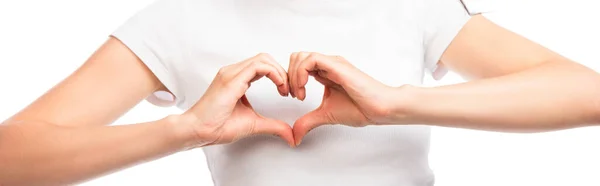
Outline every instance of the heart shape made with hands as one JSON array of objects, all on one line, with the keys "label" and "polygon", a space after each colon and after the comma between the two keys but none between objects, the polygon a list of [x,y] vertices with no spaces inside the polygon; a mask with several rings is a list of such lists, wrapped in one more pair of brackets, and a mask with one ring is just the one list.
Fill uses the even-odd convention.
[{"label": "heart shape made with hands", "polygon": [[386,123],[390,111],[389,107],[390,103],[392,88],[383,84],[369,76],[355,67],[345,59],[339,56],[330,56],[317,53],[307,52],[297,52],[290,55],[290,63],[287,73],[288,85],[288,89],[291,96],[302,101],[306,98],[306,91],[305,87],[310,76],[323,85],[324,85],[324,91],[321,105],[312,111],[304,115],[296,120],[292,129],[295,145],[299,145],[306,134],[311,130],[317,127],[328,124],[340,124],[355,127],[361,127],[372,124]]},{"label": "heart shape made with hands", "polygon": [[[317,127],[328,124],[340,124],[355,127],[360,127],[372,124],[381,124],[390,122],[391,100],[399,97],[394,93],[394,89],[381,83],[359,70],[342,57],[306,52],[298,52],[290,55],[290,63],[287,73],[269,54],[260,54],[244,61],[221,68],[200,100],[183,115],[201,126],[193,125],[193,130],[201,143],[205,145],[229,143],[248,136],[259,134],[265,134],[276,135],[287,141],[292,147],[300,144],[304,136],[311,130]],[[302,101],[306,98],[306,85],[310,76],[325,86],[322,102],[319,107],[297,119],[292,127],[284,122],[262,116],[255,111],[245,95],[252,82],[264,77],[270,79],[276,86],[281,96],[289,95]]]}]

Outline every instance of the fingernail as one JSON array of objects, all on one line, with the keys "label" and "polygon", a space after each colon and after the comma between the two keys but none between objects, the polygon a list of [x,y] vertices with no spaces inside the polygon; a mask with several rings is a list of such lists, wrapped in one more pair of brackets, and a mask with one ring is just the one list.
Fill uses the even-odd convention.
[{"label": "fingernail", "polygon": [[298,140],[300,141],[296,142],[296,146],[299,146],[301,144],[302,140]]},{"label": "fingernail", "polygon": [[301,101],[303,101],[306,97],[306,92],[304,87],[302,88],[301,89],[299,95]]}]

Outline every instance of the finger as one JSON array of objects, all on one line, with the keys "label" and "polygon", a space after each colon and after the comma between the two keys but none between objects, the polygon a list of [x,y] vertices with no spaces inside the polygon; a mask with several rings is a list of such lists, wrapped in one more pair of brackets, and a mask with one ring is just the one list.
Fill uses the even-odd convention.
[{"label": "finger", "polygon": [[252,56],[254,57],[249,58],[235,64],[230,65],[227,67],[227,71],[228,71],[232,74],[236,75],[238,74],[244,69],[250,65],[254,62],[256,62],[256,56]]},{"label": "finger", "polygon": [[223,69],[228,69],[226,70],[233,74],[237,74],[247,67],[253,63],[258,62],[262,62],[271,63],[272,60],[274,64],[275,63],[276,63],[274,59],[268,54],[264,53],[260,53],[252,57],[246,59],[240,62],[224,67]]},{"label": "finger", "polygon": [[307,133],[313,129],[323,125],[331,123],[330,118],[325,113],[318,109],[317,109],[303,116],[296,121],[293,127],[293,134],[295,143],[296,146],[300,145],[303,139]]},{"label": "finger", "polygon": [[294,87],[292,81],[293,83],[293,74],[291,74],[297,60],[297,58],[299,53],[297,52],[295,52],[290,55],[290,59],[288,67],[288,82],[290,90],[290,93],[293,98],[297,97],[294,91]]},{"label": "finger", "polygon": [[279,74],[282,78],[284,80],[284,84],[280,86],[278,86],[278,90],[279,90],[281,95],[283,96],[287,96],[289,94],[289,90],[287,73],[283,67],[270,55],[265,53],[260,53],[262,54],[256,55],[260,58],[265,62],[271,65],[275,68],[276,68]]},{"label": "finger", "polygon": [[[312,70],[316,68],[317,63],[316,62],[317,60],[321,60],[321,54],[315,53],[309,53],[296,63],[296,66],[293,73],[294,82],[292,82],[296,88],[298,96],[298,99],[303,100],[306,98],[305,87],[308,81],[309,72],[314,71]],[[308,61],[314,62],[313,63],[308,64],[313,66],[308,67],[302,64],[307,62]],[[312,59],[314,58],[320,58],[318,59]],[[309,68],[311,69],[306,69],[304,68]],[[308,60],[311,59],[313,60]]]},{"label": "finger", "polygon": [[297,86],[304,87],[308,81],[308,76],[311,71],[321,71],[320,76],[327,79],[329,78],[330,71],[333,70],[331,66],[334,66],[335,61],[331,59],[331,57],[316,53],[312,53],[309,57],[306,58],[298,64],[296,71],[296,78],[299,80],[295,83],[298,83]]},{"label": "finger", "polygon": [[246,91],[249,83],[257,77],[267,76],[275,85],[279,86],[283,85],[284,81],[275,68],[271,65],[261,62],[254,62],[249,65],[237,74],[234,78],[230,83],[232,83],[236,86],[244,86],[246,87],[242,92]]},{"label": "finger", "polygon": [[287,142],[290,147],[295,147],[294,139],[292,131],[292,129],[289,124],[285,123],[285,122],[273,119],[266,118],[262,118],[258,120],[257,120],[255,124],[254,131],[251,132],[254,134],[263,134],[274,135],[278,136]]},{"label": "finger", "polygon": [[[284,80],[282,85],[276,85],[278,91],[281,96],[286,96],[288,95],[287,80],[287,73],[284,73],[282,74],[277,67],[277,66],[281,67],[277,64],[272,64],[271,62],[267,62],[267,61],[262,60],[260,61],[255,61],[255,63],[263,63],[267,65],[271,66],[278,71],[277,75],[278,75]],[[250,83],[254,82],[262,78],[262,76],[256,76],[251,80],[250,80],[248,85],[250,88]]]},{"label": "finger", "polygon": [[296,95],[299,100],[304,100],[306,96],[305,89],[303,86],[299,86],[297,72],[298,67],[300,63],[311,55],[311,52],[300,52],[298,55],[294,64],[293,70],[291,71],[293,78],[293,82],[290,82],[290,84],[293,84],[294,90]]},{"label": "finger", "polygon": [[322,85],[331,87],[338,86],[337,84],[330,80],[319,75],[318,72],[313,72],[315,71],[309,73],[309,75],[313,76],[315,79],[317,81],[322,84]]}]

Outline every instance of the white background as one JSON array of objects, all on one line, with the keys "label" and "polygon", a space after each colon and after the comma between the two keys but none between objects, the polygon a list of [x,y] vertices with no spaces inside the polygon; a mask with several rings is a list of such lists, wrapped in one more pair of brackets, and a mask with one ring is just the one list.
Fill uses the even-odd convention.
[{"label": "white background", "polygon": [[[4,120],[28,104],[81,65],[92,52],[105,41],[106,37],[130,16],[152,1],[146,0],[0,0],[0,120]],[[441,128],[434,128],[430,159],[437,178],[436,186],[558,186],[569,185],[586,186],[600,186],[600,128],[586,128],[539,134],[509,134]],[[600,22],[599,2],[591,0],[550,1],[546,0],[511,0],[496,4],[499,10],[487,16],[495,22],[589,67],[600,70],[600,30],[598,26]],[[82,184],[87,185],[213,185],[201,149],[176,154],[165,158],[128,169]],[[144,101],[115,123],[133,123],[153,120],[179,111],[173,108],[157,108]],[[463,81],[455,74],[450,74],[441,82],[427,81],[428,85],[455,83]]]}]

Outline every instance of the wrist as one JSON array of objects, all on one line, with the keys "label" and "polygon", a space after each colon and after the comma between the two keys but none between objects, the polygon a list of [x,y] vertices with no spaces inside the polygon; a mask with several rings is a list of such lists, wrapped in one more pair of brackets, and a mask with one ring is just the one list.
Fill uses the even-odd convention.
[{"label": "wrist", "polygon": [[198,134],[194,130],[189,123],[192,122],[191,119],[186,117],[182,115],[170,115],[158,121],[166,126],[166,131],[169,131],[171,137],[175,142],[179,146],[184,150],[191,149],[197,147],[199,143]]},{"label": "wrist", "polygon": [[390,120],[396,124],[411,124],[420,123],[417,116],[416,111],[421,103],[422,105],[421,96],[422,94],[420,93],[424,88],[406,84],[399,87],[394,87],[393,94],[391,104]]}]

